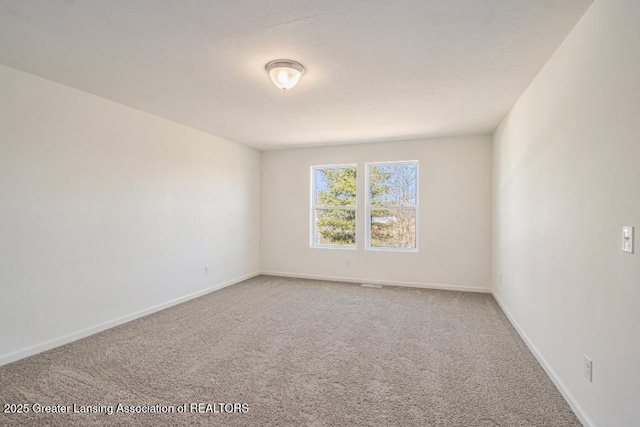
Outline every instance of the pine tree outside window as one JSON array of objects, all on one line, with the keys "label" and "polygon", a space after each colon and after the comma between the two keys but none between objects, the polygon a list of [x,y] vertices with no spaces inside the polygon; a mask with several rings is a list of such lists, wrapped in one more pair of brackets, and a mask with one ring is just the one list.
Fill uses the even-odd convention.
[{"label": "pine tree outside window", "polygon": [[312,167],[312,191],[311,246],[324,248],[356,249],[356,225],[357,205],[356,198],[357,176],[357,165],[352,163],[347,165],[316,166]]}]

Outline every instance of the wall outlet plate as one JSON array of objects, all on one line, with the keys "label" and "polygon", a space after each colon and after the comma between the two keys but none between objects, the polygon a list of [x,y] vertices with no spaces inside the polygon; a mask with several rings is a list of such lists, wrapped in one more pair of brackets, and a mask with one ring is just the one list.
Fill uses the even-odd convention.
[{"label": "wall outlet plate", "polygon": [[630,226],[624,226],[622,229],[622,252],[633,253],[634,251],[634,227]]},{"label": "wall outlet plate", "polygon": [[584,359],[583,372],[585,378],[590,382],[592,382],[593,376],[593,363],[591,359],[586,355],[584,355]]}]

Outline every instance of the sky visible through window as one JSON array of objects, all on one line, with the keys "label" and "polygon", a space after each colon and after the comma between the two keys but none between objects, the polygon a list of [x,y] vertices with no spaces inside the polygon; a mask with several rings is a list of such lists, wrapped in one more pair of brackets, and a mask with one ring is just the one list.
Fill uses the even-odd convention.
[{"label": "sky visible through window", "polygon": [[328,192],[329,190],[328,181],[324,169],[316,169],[316,189],[317,193],[324,192]]},{"label": "sky visible through window", "polygon": [[370,173],[370,194],[372,206],[416,206],[417,184],[417,164],[406,164],[371,166]]}]

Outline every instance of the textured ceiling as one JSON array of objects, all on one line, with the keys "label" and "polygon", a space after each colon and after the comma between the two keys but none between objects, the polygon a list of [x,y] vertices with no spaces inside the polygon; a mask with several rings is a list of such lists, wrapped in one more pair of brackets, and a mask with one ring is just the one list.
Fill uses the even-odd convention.
[{"label": "textured ceiling", "polygon": [[[138,108],[231,140],[262,149],[389,140],[491,132],[586,10],[592,0],[357,0],[225,1],[203,0],[65,0],[0,0],[0,63]],[[278,58],[295,59],[308,69],[297,87],[283,95],[271,83],[263,65]]]}]

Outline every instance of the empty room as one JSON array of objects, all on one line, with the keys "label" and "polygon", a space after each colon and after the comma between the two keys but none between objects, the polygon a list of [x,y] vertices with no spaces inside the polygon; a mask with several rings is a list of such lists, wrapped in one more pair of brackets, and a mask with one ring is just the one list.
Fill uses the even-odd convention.
[{"label": "empty room", "polygon": [[640,260],[637,235],[640,224],[640,9],[639,0],[237,0],[0,0],[0,426],[249,426],[640,427]]}]

